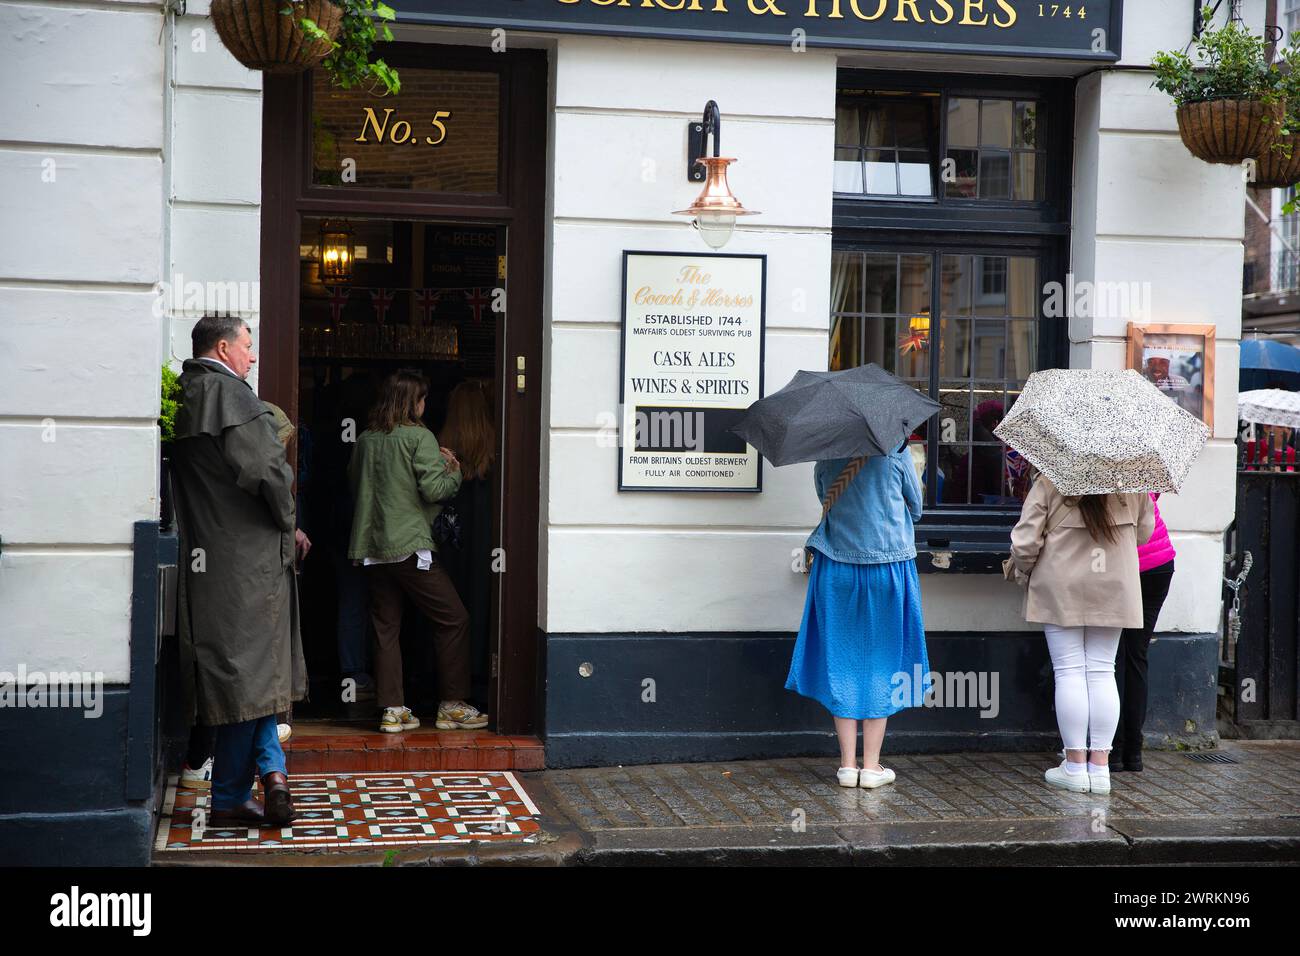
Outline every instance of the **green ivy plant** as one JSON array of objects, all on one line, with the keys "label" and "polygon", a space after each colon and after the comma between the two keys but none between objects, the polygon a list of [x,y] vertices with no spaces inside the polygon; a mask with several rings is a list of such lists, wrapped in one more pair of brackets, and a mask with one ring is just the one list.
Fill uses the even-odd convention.
[{"label": "green ivy plant", "polygon": [[180,399],[182,391],[178,381],[178,375],[165,363],[161,368],[161,412],[158,422],[160,429],[162,442],[170,442],[175,440],[175,424],[176,416],[181,404]]},{"label": "green ivy plant", "polygon": [[[392,41],[393,37],[389,24],[395,19],[395,10],[380,0],[332,0],[343,11],[341,28],[337,39],[332,40],[311,18],[301,17],[298,24],[306,36],[313,39],[331,41],[332,50],[322,61],[321,67],[334,85],[346,89],[363,87],[374,92],[384,91],[390,95],[400,91],[400,79],[397,71],[387,65],[382,58],[370,60],[375,45],[379,40]],[[287,15],[293,15],[293,6],[281,10]]]},{"label": "green ivy plant", "polygon": [[[1156,76],[1152,86],[1171,96],[1178,106],[1219,99],[1247,99],[1270,103],[1277,102],[1282,95],[1280,73],[1272,67],[1266,56],[1266,43],[1263,37],[1250,33],[1243,24],[1230,21],[1218,29],[1205,29],[1196,41],[1195,59],[1180,51],[1157,53],[1151,62]],[[1203,22],[1209,23],[1214,12],[1207,6],[1202,13]]]}]

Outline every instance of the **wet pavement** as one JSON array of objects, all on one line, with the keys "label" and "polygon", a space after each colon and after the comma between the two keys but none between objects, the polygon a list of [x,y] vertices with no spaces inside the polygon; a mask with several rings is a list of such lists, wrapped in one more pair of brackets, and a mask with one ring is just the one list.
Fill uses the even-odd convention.
[{"label": "wet pavement", "polygon": [[[1143,773],[1114,773],[1110,795],[1068,793],[1046,787],[1041,774],[1060,759],[1051,754],[958,754],[885,757],[899,777],[894,784],[875,790],[839,788],[833,759],[809,758],[555,770],[516,774],[540,808],[543,834],[526,845],[437,847],[391,853],[339,851],[327,859],[314,855],[310,864],[408,865],[471,864],[593,865],[824,864],[832,865],[1125,864],[1300,862],[1300,742],[1226,742],[1214,754],[1236,762],[1195,762],[1187,753],[1147,751]],[[206,863],[297,864],[309,861],[298,858],[206,859]]]}]

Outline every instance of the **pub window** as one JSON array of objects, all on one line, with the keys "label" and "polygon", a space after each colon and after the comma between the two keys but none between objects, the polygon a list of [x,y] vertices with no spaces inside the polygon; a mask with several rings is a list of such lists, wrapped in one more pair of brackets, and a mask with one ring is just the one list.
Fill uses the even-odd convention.
[{"label": "pub window", "polygon": [[947,165],[952,174],[944,179],[946,196],[954,198],[1035,201],[1043,197],[1044,164],[1040,147],[1039,124],[1042,107],[1038,102],[1007,99],[953,97],[948,100],[946,148]]},{"label": "pub window", "polygon": [[1059,81],[1006,80],[991,88],[987,78],[890,76],[842,72],[836,117],[829,368],[838,369],[874,362],[940,402],[941,411],[912,436],[911,449],[925,493],[926,515],[918,525],[918,539],[954,526],[984,528],[996,537],[1013,523],[1028,488],[1028,463],[996,438],[992,431],[1012,408],[1032,371],[1069,364],[1064,322],[1042,317],[1043,283],[1062,280],[1068,253],[1070,84]]},{"label": "pub window", "polygon": [[839,192],[887,196],[928,197],[934,195],[933,160],[937,146],[938,98],[932,94],[902,95],[856,93],[842,96],[837,104],[836,129],[835,189]]},{"label": "pub window", "polygon": [[[834,192],[876,198],[938,199],[1015,202],[1035,202],[1044,199],[1045,164],[1042,125],[1045,109],[1042,101],[1009,97],[969,97],[922,91],[914,92],[841,88],[837,97],[835,133]],[[944,162],[937,161],[942,143]]]}]

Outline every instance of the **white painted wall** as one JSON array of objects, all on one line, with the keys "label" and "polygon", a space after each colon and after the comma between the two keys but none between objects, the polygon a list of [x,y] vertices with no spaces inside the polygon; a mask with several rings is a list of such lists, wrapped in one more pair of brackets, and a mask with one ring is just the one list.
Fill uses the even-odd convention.
[{"label": "white painted wall", "polygon": [[[1235,492],[1234,446],[1241,310],[1245,188],[1240,168],[1207,164],[1190,155],[1179,138],[1172,99],[1151,88],[1151,72],[1121,69],[1091,74],[1077,88],[1072,267],[1077,280],[1150,283],[1150,322],[1211,324],[1216,327],[1214,431],[1179,495],[1163,495],[1159,504],[1177,553],[1175,576],[1156,629],[1160,631],[1215,632],[1219,623],[1223,533],[1233,516]],[[1124,65],[1145,66],[1157,50],[1181,49],[1191,37],[1191,6],[1175,0],[1125,4]],[[1070,324],[1071,365],[1120,369],[1126,366],[1125,320],[1073,317]],[[1263,0],[1246,0],[1241,7],[1246,24],[1258,33],[1264,21]]]},{"label": "white painted wall", "polygon": [[765,387],[770,393],[786,383],[798,368],[826,368],[830,261],[831,171],[836,62],[833,55],[756,47],[560,37],[554,56],[552,271],[546,319],[548,411],[542,440],[546,483],[542,505],[545,607],[539,624],[549,631],[793,630],[798,626],[806,578],[790,572],[791,552],[800,546],[818,515],[809,466],[764,469],[762,494],[618,493],[617,449],[597,444],[601,415],[614,416],[618,405],[621,251],[627,249],[709,251],[691,228],[670,211],[688,206],[700,188],[686,180],[686,129],[712,97],[721,107],[723,153],[740,159],[728,172],[732,189],[747,206],[763,211],[742,225],[723,251],[769,255]]},{"label": "white painted wall", "polygon": [[0,152],[0,420],[0,669],[101,671],[108,682],[126,682],[129,671],[129,612],[133,522],[157,517],[158,324],[151,291],[163,262],[164,47],[159,44],[160,8],[155,2],[0,3],[0,87],[5,93],[3,144]]},{"label": "white painted wall", "polygon": [[[223,306],[214,296],[218,288],[239,288],[242,305],[225,308],[249,321],[256,348],[259,343],[260,222],[262,74],[241,66],[221,43],[209,16],[209,0],[190,0],[185,15],[174,18],[172,29],[172,68],[168,81],[169,178],[167,185],[168,227],[167,273],[170,282],[183,288],[197,282],[206,291],[212,283],[213,294],[206,297],[208,311]],[[189,296],[181,295],[179,308],[168,308],[163,356],[176,366],[191,355],[190,330],[206,309],[187,305]],[[248,381],[257,388],[257,369],[255,365]]]}]

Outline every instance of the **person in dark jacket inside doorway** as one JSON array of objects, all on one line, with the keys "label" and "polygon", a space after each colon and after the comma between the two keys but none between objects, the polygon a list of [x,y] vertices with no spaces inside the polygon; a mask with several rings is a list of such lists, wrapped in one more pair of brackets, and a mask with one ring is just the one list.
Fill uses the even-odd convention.
[{"label": "person in dark jacket inside doorway", "polygon": [[[177,488],[177,520],[183,546],[178,594],[182,672],[191,714],[202,724],[216,727],[210,826],[288,825],[293,815],[284,754],[278,739],[276,715],[306,695],[306,671],[300,638],[294,557],[303,540],[297,537],[292,474],[270,410],[244,381],[255,361],[250,330],[241,319],[205,316],[192,329],[193,358],[182,363],[182,406],[177,415],[173,470]],[[252,799],[254,773],[260,774],[266,805]]]}]

